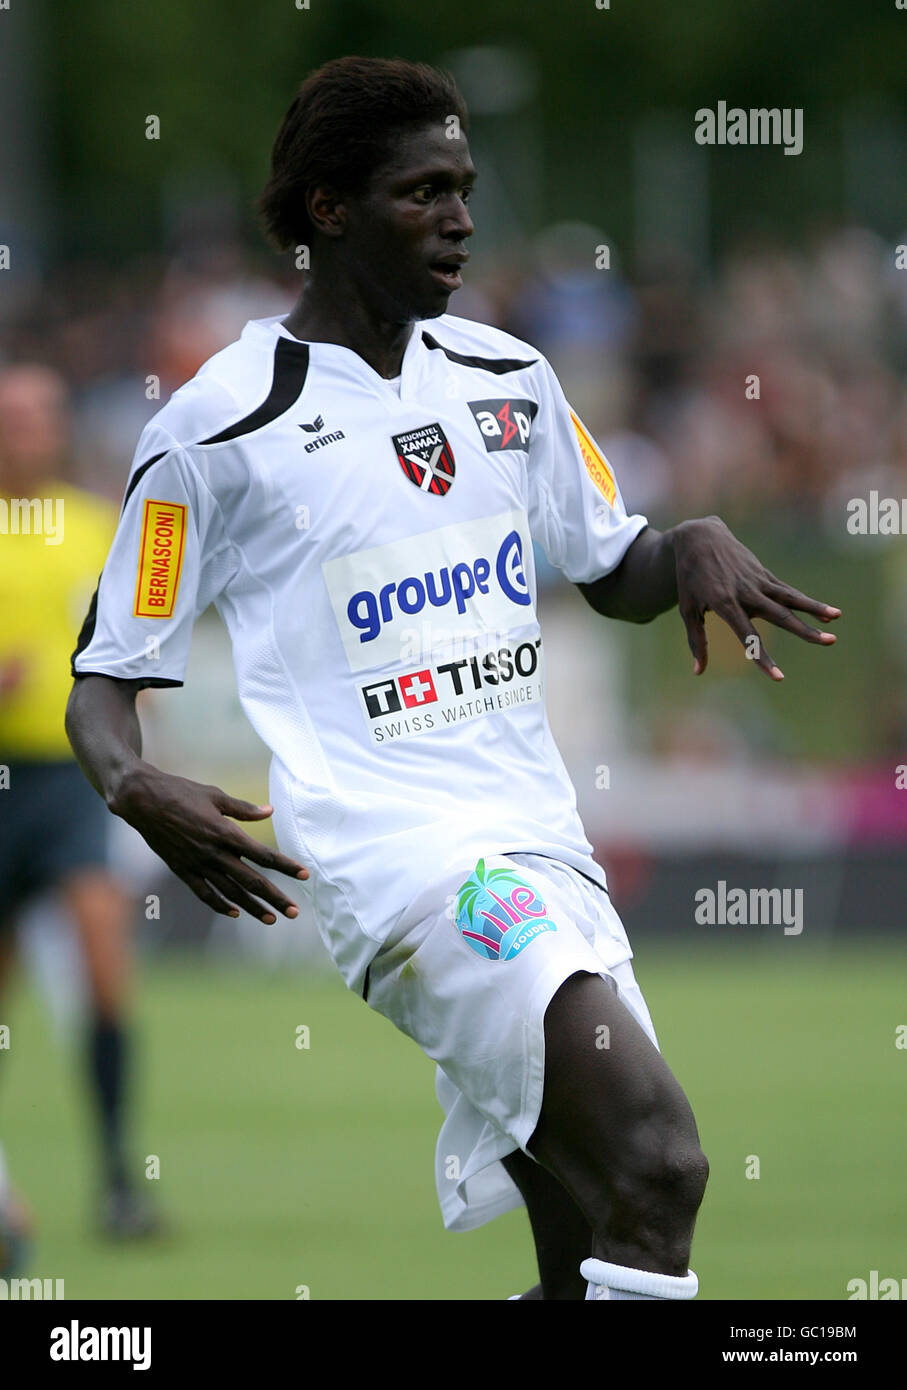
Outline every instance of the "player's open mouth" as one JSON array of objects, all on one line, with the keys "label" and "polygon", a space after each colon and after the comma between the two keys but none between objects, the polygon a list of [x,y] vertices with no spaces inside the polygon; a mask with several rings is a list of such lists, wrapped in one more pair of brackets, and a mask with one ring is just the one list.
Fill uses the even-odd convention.
[{"label": "player's open mouth", "polygon": [[434,262],[430,268],[432,275],[444,285],[446,289],[452,291],[461,287],[463,283],[459,268],[465,263],[465,258],[459,258],[455,260]]}]

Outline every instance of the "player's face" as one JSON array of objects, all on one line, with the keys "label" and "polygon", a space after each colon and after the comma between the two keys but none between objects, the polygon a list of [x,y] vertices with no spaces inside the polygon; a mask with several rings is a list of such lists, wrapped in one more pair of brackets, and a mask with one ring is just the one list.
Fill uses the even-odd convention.
[{"label": "player's face", "polygon": [[476,174],[464,135],[449,140],[444,124],[414,129],[397,138],[391,159],[376,171],[364,195],[347,201],[347,253],[354,259],[363,291],[375,310],[389,321],[405,323],[446,313],[449,296],[462,284],[460,271],[468,257],[464,242],[474,232],[467,205]]}]

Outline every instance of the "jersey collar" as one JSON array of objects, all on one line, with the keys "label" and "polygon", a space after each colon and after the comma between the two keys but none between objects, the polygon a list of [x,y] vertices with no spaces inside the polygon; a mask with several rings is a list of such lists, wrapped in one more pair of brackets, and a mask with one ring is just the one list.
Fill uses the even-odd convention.
[{"label": "jersey collar", "polygon": [[402,359],[400,391],[383,378],[353,349],[337,344],[315,340],[300,340],[287,330],[282,321],[286,314],[252,321],[247,325],[247,329],[260,329],[273,335],[286,337],[295,342],[308,341],[313,361],[326,364],[341,363],[354,372],[362,384],[366,385],[384,400],[399,403],[411,400],[416,389],[422,352],[422,321],[415,322]]}]

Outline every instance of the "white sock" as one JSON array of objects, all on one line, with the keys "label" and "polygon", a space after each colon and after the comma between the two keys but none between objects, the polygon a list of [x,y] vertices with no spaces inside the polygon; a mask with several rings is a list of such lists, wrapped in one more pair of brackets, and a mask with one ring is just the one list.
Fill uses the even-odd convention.
[{"label": "white sock", "polygon": [[658,1301],[663,1300],[687,1300],[695,1297],[698,1291],[698,1278],[692,1271],[681,1277],[640,1270],[614,1264],[591,1257],[580,1265],[580,1275],[588,1281],[586,1300],[600,1300],[605,1299]]}]

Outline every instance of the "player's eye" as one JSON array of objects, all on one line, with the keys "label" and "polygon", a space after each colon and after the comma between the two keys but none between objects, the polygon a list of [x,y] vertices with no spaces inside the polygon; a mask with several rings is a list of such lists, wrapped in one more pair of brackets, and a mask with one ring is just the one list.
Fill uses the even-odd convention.
[{"label": "player's eye", "polygon": [[[412,196],[418,202],[427,205],[443,190],[436,185],[422,185],[414,190]],[[468,185],[459,190],[459,195],[464,203],[467,203],[473,190],[472,185]]]}]

